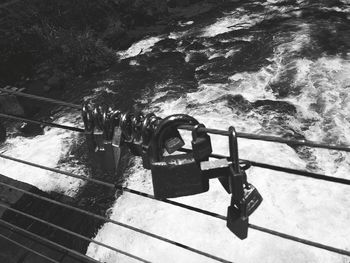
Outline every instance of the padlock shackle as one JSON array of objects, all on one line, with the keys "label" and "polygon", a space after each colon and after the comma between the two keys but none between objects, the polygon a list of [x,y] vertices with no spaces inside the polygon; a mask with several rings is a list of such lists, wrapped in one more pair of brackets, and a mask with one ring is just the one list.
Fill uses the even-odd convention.
[{"label": "padlock shackle", "polygon": [[[120,124],[121,114],[122,114],[120,110],[115,110],[111,113],[110,118],[110,119],[114,127],[116,126],[120,126]],[[114,131],[114,128],[113,129]]]},{"label": "padlock shackle", "polygon": [[92,132],[94,128],[93,115],[91,110],[89,106],[89,102],[85,102],[82,107],[82,117],[85,129],[85,131],[90,132]]},{"label": "padlock shackle", "polygon": [[132,127],[131,126],[127,126],[131,124],[131,120],[134,115],[134,114],[128,111],[121,115],[120,122],[120,126],[123,132],[123,135],[125,139],[125,142],[132,142],[134,138],[133,137]]},{"label": "padlock shackle", "polygon": [[116,127],[115,115],[115,111],[113,111],[111,107],[108,107],[107,109],[102,112],[102,121],[105,139],[109,141],[111,141],[113,136],[114,130],[115,125]]},{"label": "padlock shackle", "polygon": [[239,156],[238,146],[237,135],[235,128],[232,126],[230,126],[228,130],[229,134],[229,154],[230,152],[229,160],[232,161],[234,170],[236,173],[240,173]]},{"label": "padlock shackle", "polygon": [[151,118],[156,115],[153,113],[148,113],[144,118],[142,122],[141,129],[142,144],[144,145],[148,145],[150,141],[151,137],[150,130],[150,126]]},{"label": "padlock shackle", "polygon": [[143,112],[136,112],[131,119],[132,133],[133,139],[135,144],[141,144],[143,143],[142,132],[142,124],[144,117],[145,116],[141,113]]},{"label": "padlock shackle", "polygon": [[175,114],[167,117],[161,120],[157,128],[156,129],[152,139],[151,146],[151,159],[154,161],[160,161],[164,152],[162,150],[163,146],[162,144],[165,133],[168,129],[177,129],[178,126],[186,124],[189,125],[198,125],[199,123],[194,117],[184,114]]},{"label": "padlock shackle", "polygon": [[103,126],[102,113],[101,115],[102,108],[98,106],[99,107],[95,107],[92,112],[93,120],[94,124],[94,128],[96,128],[102,131],[103,130]]}]

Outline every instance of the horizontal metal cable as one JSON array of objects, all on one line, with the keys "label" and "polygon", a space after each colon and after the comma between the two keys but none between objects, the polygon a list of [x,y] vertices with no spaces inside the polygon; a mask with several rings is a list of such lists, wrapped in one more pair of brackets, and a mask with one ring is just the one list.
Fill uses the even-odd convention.
[{"label": "horizontal metal cable", "polygon": [[[237,137],[254,140],[258,140],[274,142],[287,144],[291,146],[307,146],[311,147],[327,149],[332,150],[337,150],[341,151],[350,152],[350,145],[327,144],[327,143],[318,142],[307,140],[302,140],[288,139],[276,136],[263,135],[248,133],[241,132],[237,132]],[[59,105],[71,107],[77,109],[82,109],[81,105],[66,102],[59,100],[49,98],[40,96],[33,95],[17,91],[8,90],[6,89],[0,88],[0,92],[1,91],[21,96],[57,104]],[[199,128],[198,132],[204,131],[209,133],[228,136],[229,134],[227,130],[223,130],[206,128]],[[193,131],[194,127],[190,125],[182,125],[178,128]]]},{"label": "horizontal metal cable", "polygon": [[41,200],[46,201],[50,203],[58,205],[62,207],[76,211],[95,218],[101,220],[129,229],[134,231],[160,240],[171,244],[185,249],[198,254],[215,260],[221,262],[229,263],[230,261],[220,258],[202,251],[193,248],[188,246],[166,238],[157,235],[126,224],[101,216],[79,208],[75,207],[41,196],[19,188],[13,186],[5,183],[0,182],[0,185],[2,185],[23,193],[34,197]]},{"label": "horizontal metal cable", "polygon": [[84,129],[70,126],[63,125],[55,123],[48,122],[35,120],[23,117],[0,113],[0,117],[7,118],[20,121],[42,125],[41,124],[48,126],[62,129],[69,130],[77,132],[82,132],[86,131]]},{"label": "horizontal metal cable", "polygon": [[[252,224],[249,224],[249,227],[255,230],[266,233],[286,239],[301,243],[329,251],[348,256],[350,256],[350,251],[348,251],[336,248],[319,243],[304,239],[298,237],[273,230],[263,227]],[[160,199],[162,200],[157,199],[152,195],[134,190],[125,188],[122,189],[126,191],[138,195],[152,199],[167,203],[176,206],[196,212],[220,219],[227,221],[227,217],[219,214],[191,206],[174,201],[166,199]]]},{"label": "horizontal metal cable", "polygon": [[273,235],[278,236],[282,238],[287,239],[310,246],[319,248],[327,251],[332,252],[350,257],[350,251],[345,250],[326,245],[316,242],[296,237],[297,236],[290,235],[273,230],[258,226],[253,224],[249,224],[249,227],[258,231],[264,232]]},{"label": "horizontal metal cable", "polygon": [[[325,175],[310,172],[296,169],[289,168],[273,165],[253,161],[245,160],[250,162],[254,166],[262,168],[294,174],[311,178],[323,180],[343,184],[350,185],[350,179],[341,178]],[[70,130],[78,132],[84,132],[84,129],[68,126],[52,123],[40,121],[33,120],[26,118],[11,115],[0,113],[0,117],[5,117],[17,120],[25,121],[38,124],[45,124],[45,125],[63,129]],[[210,157],[219,158],[225,158],[227,157],[222,155],[216,154],[211,154]],[[188,152],[192,150],[183,148],[178,150],[179,151]],[[220,129],[215,131],[221,131]],[[212,129],[206,129],[209,130],[214,130]],[[38,167],[42,168],[39,165]],[[4,158],[6,157],[1,156]],[[191,127],[193,126],[188,126]]]},{"label": "horizontal metal cable", "polygon": [[[319,142],[304,140],[286,139],[281,137],[275,136],[262,135],[242,132],[237,132],[236,134],[238,138],[242,138],[254,140],[268,141],[270,142],[283,143],[292,146],[307,146],[316,148],[320,148],[332,150],[336,150],[341,151],[350,152],[350,145],[346,145],[330,144]],[[229,134],[228,130],[223,130],[207,128],[199,128],[197,132],[205,132],[213,134],[228,136]],[[182,125],[178,127],[180,129],[192,131],[194,130],[194,126],[190,125]]]},{"label": "horizontal metal cable", "polygon": [[[350,185],[350,181],[349,179],[334,177],[326,175],[318,174],[300,170],[272,165],[256,162],[248,160],[243,160],[250,162],[254,166],[262,168],[267,169],[284,172],[315,179],[323,180],[331,182],[343,184]],[[19,159],[2,154],[0,154],[0,157],[6,159],[21,163],[42,169],[48,170],[53,172],[62,174],[79,179],[83,180],[88,181],[112,188],[115,188],[114,184],[105,182],[91,178],[86,177],[77,175],[57,169],[48,167]],[[226,156],[217,154],[212,154],[211,157],[218,158],[227,158]],[[187,152],[192,151],[189,149],[183,148],[178,151]]]},{"label": "horizontal metal cable", "polygon": [[91,262],[98,263],[102,263],[98,261],[81,253],[69,248],[54,242],[50,240],[39,235],[33,233],[29,231],[19,227],[4,220],[0,218],[0,222],[5,225],[11,228],[26,234],[27,235],[39,240],[43,242],[43,243],[47,243],[51,245],[59,248],[72,254],[85,259]]},{"label": "horizontal metal cable", "polygon": [[[255,166],[261,168],[278,171],[286,173],[295,174],[300,176],[327,181],[337,183],[348,185],[350,185],[350,179],[335,177],[327,175],[319,174],[301,170],[273,165],[253,161],[249,160],[241,159],[239,160],[250,162],[252,166]],[[223,155],[217,154],[211,154],[210,157],[217,158],[226,158],[228,157]],[[193,150],[185,148],[182,148],[177,151],[184,152],[190,152]]]},{"label": "horizontal metal cable", "polygon": [[6,159],[20,163],[31,166],[46,170],[71,177],[87,181],[112,188],[116,188],[114,184],[105,182],[95,179],[82,176],[73,174],[74,173],[67,172],[54,168],[52,168],[41,165],[31,162],[8,156],[6,155],[0,154],[0,157]]},{"label": "horizontal metal cable", "polygon": [[144,259],[124,251],[113,247],[104,243],[100,242],[77,233],[59,226],[47,221],[31,215],[27,213],[21,211],[17,209],[11,208],[10,206],[6,205],[0,203],[0,207],[2,207],[6,209],[14,212],[18,214],[22,215],[26,217],[54,228],[62,231],[71,235],[90,242],[90,243],[94,243],[103,247],[107,248],[116,252],[124,255],[137,260],[141,262],[150,263],[150,261]]},{"label": "horizontal metal cable", "polygon": [[275,136],[261,135],[260,135],[249,133],[238,132],[237,135],[238,137],[248,139],[255,140],[259,140],[273,142],[288,144],[290,146],[305,146],[317,148],[321,148],[331,150],[336,150],[341,151],[350,152],[350,146],[348,145],[329,144],[325,143],[318,142],[306,140],[295,140],[287,139]]},{"label": "horizontal metal cable", "polygon": [[[258,231],[264,232],[273,235],[283,238],[298,242],[330,251],[341,254],[345,255],[350,256],[350,252],[345,250],[338,249],[315,242],[303,239],[266,228],[254,225],[250,225],[250,227]],[[122,190],[141,196],[173,205],[176,206],[207,215],[224,220],[227,220],[226,216],[215,213],[180,203],[171,200],[165,199],[157,199],[152,195],[135,190],[124,187],[116,187]],[[92,179],[72,174],[55,169],[58,173],[63,174],[84,180],[88,181],[92,181],[98,184],[111,187],[115,185],[94,179]],[[42,166],[41,169],[47,169]],[[51,171],[51,168],[46,167]],[[4,184],[1,181],[0,184]]]},{"label": "horizontal metal cable", "polygon": [[9,242],[30,252],[47,260],[54,263],[61,263],[58,261],[53,259],[46,256],[47,255],[41,254],[41,253],[26,246],[1,234],[0,233],[0,238],[1,238]]},{"label": "horizontal metal cable", "polygon": [[327,175],[319,174],[306,171],[289,168],[282,167],[274,165],[267,164],[253,161],[249,161],[251,164],[253,166],[265,169],[284,172],[285,173],[293,174],[310,178],[322,180],[330,182],[343,184],[346,185],[350,185],[350,180],[345,178],[335,177]]},{"label": "horizontal metal cable", "polygon": [[18,91],[5,89],[6,88],[0,88],[0,91],[3,92],[16,95],[33,99],[47,102],[63,106],[65,106],[81,110],[82,107],[79,105],[55,99],[34,95]]}]

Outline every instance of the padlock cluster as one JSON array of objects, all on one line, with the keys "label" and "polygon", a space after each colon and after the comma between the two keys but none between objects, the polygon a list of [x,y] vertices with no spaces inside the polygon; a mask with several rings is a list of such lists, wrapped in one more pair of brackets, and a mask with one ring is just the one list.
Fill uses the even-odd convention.
[{"label": "padlock cluster", "polygon": [[[209,190],[209,179],[218,178],[223,187],[231,196],[231,202],[227,214],[227,226],[239,239],[246,239],[248,230],[248,218],[262,202],[262,197],[254,186],[247,181],[246,171],[251,165],[247,162],[239,162],[237,136],[233,126],[228,129],[230,157],[215,160],[209,159],[212,153],[212,142],[205,126],[191,116],[183,114],[171,115],[163,119],[151,113],[145,115],[140,112],[122,112],[107,106],[93,105],[85,103],[82,109],[82,113],[86,134],[93,143],[92,149],[96,152],[104,152],[104,164],[109,167],[111,171],[117,172],[123,146],[128,148],[133,155],[142,157],[143,168],[151,170],[154,195],[157,199],[173,198],[203,193]],[[181,126],[191,127],[192,133],[192,150],[180,154],[174,153],[181,149],[185,144],[179,132]]]}]

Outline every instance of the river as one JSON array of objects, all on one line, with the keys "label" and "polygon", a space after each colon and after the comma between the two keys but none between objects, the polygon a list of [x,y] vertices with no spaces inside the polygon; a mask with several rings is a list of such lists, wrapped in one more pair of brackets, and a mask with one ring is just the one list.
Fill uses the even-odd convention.
[{"label": "river", "polygon": [[[208,127],[226,129],[232,124],[238,131],[350,145],[350,1],[271,1],[232,2],[180,22],[165,33],[149,36],[134,44],[127,50],[118,52],[120,62],[109,70],[87,80],[86,89],[78,95],[114,104],[123,110],[135,107],[146,112],[153,112],[162,117],[177,113],[190,114]],[[123,193],[106,212],[111,218],[235,262],[348,262],[350,258],[249,229],[247,240],[241,241],[226,228],[224,221],[129,193]],[[248,180],[258,188],[264,199],[263,203],[250,218],[250,223],[350,251],[350,193],[347,186],[259,168],[253,167],[248,170]],[[303,147],[292,147],[283,144],[239,139],[240,158],[346,178],[350,178],[350,154],[341,152]],[[11,138],[2,149],[9,155],[89,176],[89,169],[72,154],[72,146],[81,143],[82,138],[71,132],[47,129],[44,134],[31,139],[19,137]],[[154,262],[215,262],[210,259],[123,228],[107,223],[100,228],[94,239]],[[0,160],[0,173],[34,185],[45,191],[57,191],[74,197],[84,183],[75,179],[71,179]],[[176,201],[224,215],[231,199],[216,180],[211,180],[209,191],[199,195],[177,198]],[[125,171],[125,186],[149,193],[153,193],[150,171],[144,170],[140,158],[135,157]],[[91,243],[86,254],[102,262],[133,262],[134,260]],[[60,124],[81,125],[79,112],[67,111],[52,116]],[[214,153],[228,154],[227,143],[224,137],[212,136]],[[183,133],[188,145],[190,134]]]}]

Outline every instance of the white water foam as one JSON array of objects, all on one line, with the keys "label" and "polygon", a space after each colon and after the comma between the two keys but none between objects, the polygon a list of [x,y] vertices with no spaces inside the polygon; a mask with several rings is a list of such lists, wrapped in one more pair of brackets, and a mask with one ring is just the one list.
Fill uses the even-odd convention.
[{"label": "white water foam", "polygon": [[164,36],[156,36],[154,37],[148,37],[131,45],[127,50],[123,51],[118,51],[117,54],[118,55],[120,59],[124,59],[136,56],[140,54],[143,54],[149,51],[151,47],[152,47],[158,42],[164,38]]},{"label": "white water foam", "polygon": [[[124,193],[116,202],[110,210],[111,218],[233,261],[240,262],[347,262],[346,257],[253,230],[249,230],[249,237],[243,241],[237,239],[225,226],[224,221],[128,193]],[[251,217],[251,223],[267,227],[282,232],[343,249],[350,250],[349,233],[350,212],[346,208],[350,207],[350,194],[346,186],[306,178],[259,168],[251,168],[248,172],[249,181],[257,187],[264,198],[262,205]],[[277,48],[271,60],[272,64],[256,72],[245,72],[233,75],[227,84],[201,84],[197,91],[186,94],[176,99],[169,99],[165,102],[159,102],[158,98],[166,96],[167,92],[158,93],[156,98],[151,99],[150,110],[163,117],[170,114],[181,113],[191,114],[210,127],[224,129],[233,124],[240,131],[256,132],[263,128],[259,114],[243,115],[226,106],[225,102],[210,103],[224,95],[240,94],[251,102],[261,99],[275,99],[275,95],[267,87],[269,82],[279,78],[280,73],[288,67],[295,53],[309,41],[307,26],[302,26],[300,32]],[[179,248],[108,223],[102,227],[96,237],[97,240],[124,250],[153,262],[214,262],[214,261]],[[239,142],[241,158],[304,170],[308,162],[301,158],[291,147],[281,144],[240,139]],[[225,215],[229,201],[229,197],[216,180],[211,180],[210,191],[199,195],[177,198],[176,201]],[[296,86],[314,76],[313,84],[323,78],[325,73],[319,68],[330,60],[325,57],[317,62],[294,59],[293,63],[298,69],[295,79]],[[152,194],[151,173],[142,168],[140,159],[136,158],[135,166],[130,169],[127,187]],[[297,97],[285,98],[297,106],[297,116],[289,121],[291,125],[300,126],[298,118],[314,117],[316,113],[307,113],[315,89],[310,85]],[[129,258],[90,243],[87,254],[103,262],[133,262]],[[347,176],[350,170],[347,163],[328,170],[321,164],[334,160],[332,151],[318,150],[312,153],[317,156],[317,164],[326,172],[334,172],[339,176]],[[239,23],[234,16],[221,20],[203,30],[203,36],[215,36],[228,30],[228,26]],[[341,61],[340,72],[338,62],[334,61],[333,75],[329,76],[347,84],[347,68]],[[214,143],[214,152],[227,154],[227,139],[219,136],[211,136]],[[323,138],[324,132],[319,125],[316,131],[311,128],[306,134],[309,139]],[[331,125],[344,128],[344,120],[338,120]],[[325,100],[326,107],[332,107],[334,100]],[[349,107],[349,99],[343,99],[343,107]],[[342,100],[339,92],[329,97],[337,96],[336,101]],[[332,91],[339,89],[339,83],[333,86]],[[185,133],[184,139],[189,140],[189,134]],[[197,106],[188,110],[188,104]],[[318,71],[313,73],[314,66]],[[324,118],[320,113],[319,118]]]},{"label": "white water foam", "polygon": [[[64,170],[73,172],[79,175],[84,175],[84,165],[75,163],[73,159],[68,163],[59,163],[62,158],[69,157],[72,144],[79,139],[77,133],[65,130],[46,127],[43,135],[36,136],[35,138],[27,138],[19,136],[14,138],[9,138],[5,147],[1,149],[2,153],[9,156],[53,168],[58,166],[66,168]],[[0,173],[12,178],[35,186],[44,191],[48,192],[53,191],[62,193],[69,196],[74,196],[79,188],[84,182],[81,180],[19,163],[5,159],[0,158]],[[73,126],[72,121],[77,119],[79,115],[75,114],[69,114],[64,117],[55,120],[56,123],[64,125]]]},{"label": "white water foam", "polygon": [[229,15],[224,17],[217,20],[217,22],[204,28],[202,31],[203,32],[201,36],[204,37],[214,37],[220,34],[221,34],[235,30],[242,29],[246,29],[263,20],[264,18],[259,14],[243,14],[237,10],[236,10]]}]

